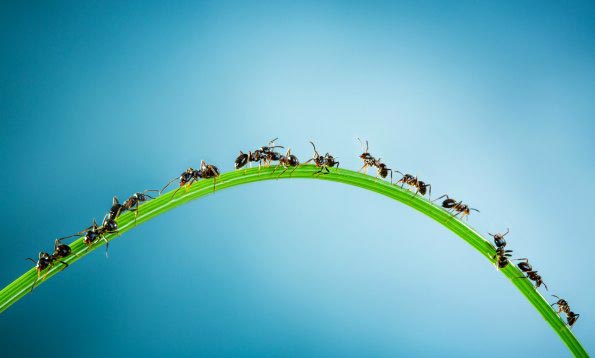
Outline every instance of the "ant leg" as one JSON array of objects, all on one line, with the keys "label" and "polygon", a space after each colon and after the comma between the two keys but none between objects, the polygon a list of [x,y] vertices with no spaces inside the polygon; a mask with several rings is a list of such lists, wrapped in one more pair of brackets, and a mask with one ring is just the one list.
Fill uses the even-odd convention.
[{"label": "ant leg", "polygon": [[358,171],[358,172],[362,172],[362,170],[365,170],[365,174],[367,174],[367,169],[368,165],[366,164],[364,164]]},{"label": "ant leg", "polygon": [[284,166],[284,170],[281,172],[282,173],[278,175],[278,177],[282,176],[288,169],[289,168]]},{"label": "ant leg", "polygon": [[439,200],[445,197],[447,198],[445,199],[449,199],[448,195],[445,194],[437,198],[433,201],[432,202]]},{"label": "ant leg", "polygon": [[295,166],[293,170],[290,172],[290,176],[292,176],[292,175],[296,169],[297,169],[299,165]]},{"label": "ant leg", "polygon": [[217,191],[216,190],[216,177],[214,177],[213,180],[214,180],[213,183],[213,192]]},{"label": "ant leg", "polygon": [[279,165],[275,166],[274,170],[272,171],[270,175],[274,174],[277,169],[278,169],[281,164],[277,164]]},{"label": "ant leg", "polygon": [[69,266],[69,264],[64,261],[60,260],[57,261],[61,263],[65,266],[61,269],[63,270]]},{"label": "ant leg", "polygon": [[326,171],[327,172],[322,174],[330,174],[330,170],[329,170],[328,166],[325,166],[324,168]]},{"label": "ant leg", "polygon": [[40,271],[37,271],[38,274],[36,279],[34,281],[31,287],[30,293],[31,292],[32,292],[35,286],[39,279],[40,273]]},{"label": "ant leg", "polygon": [[109,242],[105,237],[102,237],[102,238],[106,243],[106,258],[109,258],[108,254]]},{"label": "ant leg", "polygon": [[134,224],[136,227],[137,222],[137,218],[139,209],[139,201],[138,203],[137,201],[135,211]]},{"label": "ant leg", "polygon": [[336,167],[335,172],[337,172],[339,168],[339,162],[336,162]]}]

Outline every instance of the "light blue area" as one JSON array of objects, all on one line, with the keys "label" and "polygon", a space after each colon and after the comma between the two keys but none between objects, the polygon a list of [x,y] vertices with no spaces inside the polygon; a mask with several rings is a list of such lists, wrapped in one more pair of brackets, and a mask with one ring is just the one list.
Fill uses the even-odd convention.
[{"label": "light blue area", "polygon": [[[20,2],[0,5],[0,147],[2,199],[0,222],[0,286],[6,285],[31,266],[24,259],[51,248],[54,238],[82,230],[109,208],[113,194],[123,199],[137,190],[158,188],[189,166],[208,160],[228,172],[239,150],[255,149],[274,137],[304,160],[312,154],[309,140],[338,157],[343,168],[360,168],[358,137],[370,139],[370,151],[396,169],[416,174],[432,184],[434,197],[447,193],[482,211],[469,220],[482,233],[511,230],[508,240],[517,257],[529,257],[553,293],[563,296],[581,316],[574,330],[589,352],[595,352],[594,190],[595,174],[595,28],[593,3],[439,1],[405,4],[358,2],[177,3],[171,4],[82,2],[41,4]],[[349,187],[317,181],[257,183],[218,193],[158,218],[113,241],[107,261],[101,251],[92,254],[14,305],[0,318],[0,347],[6,356],[144,356],[168,355],[321,357],[374,356],[566,356],[569,352],[548,325],[512,285],[468,245],[429,219],[383,197]]]}]

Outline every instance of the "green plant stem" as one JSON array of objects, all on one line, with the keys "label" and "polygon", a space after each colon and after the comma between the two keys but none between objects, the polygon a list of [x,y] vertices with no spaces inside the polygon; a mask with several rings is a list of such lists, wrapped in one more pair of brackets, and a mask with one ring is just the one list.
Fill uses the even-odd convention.
[{"label": "green plant stem", "polygon": [[[479,252],[493,265],[495,249],[486,239],[458,218],[451,218],[451,214],[419,195],[413,196],[412,192],[403,189],[386,181],[377,179],[372,176],[344,169],[332,170],[328,175],[312,175],[318,170],[312,165],[301,165],[290,175],[291,169],[279,177],[281,168],[271,175],[273,167],[254,168],[225,173],[218,177],[216,183],[216,191],[254,182],[279,179],[314,179],[332,181],[355,186],[384,195],[411,207],[428,216],[455,233]],[[517,279],[524,274],[514,265],[510,265],[500,270],[518,289],[538,311],[560,337],[574,355],[578,357],[588,357],[588,354],[564,322],[528,279]],[[213,180],[201,180],[191,186],[188,190],[180,189],[172,201],[173,190],[141,205],[135,225],[141,224],[163,213],[197,198],[213,193]],[[38,275],[34,267],[0,291],[0,313],[31,291],[31,286]],[[102,240],[87,250],[81,237],[69,245],[78,256],[72,255],[65,259],[68,264],[72,264],[105,244]],[[118,217],[119,233],[106,235],[107,240],[112,240],[127,231],[135,227],[134,212],[127,212]],[[62,264],[57,264],[49,270],[45,280],[37,283],[37,288],[64,268]]]}]

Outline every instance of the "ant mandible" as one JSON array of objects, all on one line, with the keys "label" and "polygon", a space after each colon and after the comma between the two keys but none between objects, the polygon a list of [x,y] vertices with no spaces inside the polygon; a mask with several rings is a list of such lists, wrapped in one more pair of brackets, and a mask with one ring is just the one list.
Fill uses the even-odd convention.
[{"label": "ant mandible", "polygon": [[[367,139],[366,142],[366,148],[364,152],[358,157],[363,160],[364,164],[357,172],[361,172],[363,169],[367,175],[367,168],[371,166],[377,168],[377,173],[376,177],[381,177],[384,179],[388,176],[389,172],[391,177],[390,181],[392,184],[393,178],[393,173],[392,169],[387,167],[387,165],[381,162],[381,158],[375,159],[368,151],[369,147]],[[360,146],[363,151],[363,145],[362,141],[358,138],[359,143],[360,141]]]},{"label": "ant mandible", "polygon": [[535,282],[536,288],[540,287],[543,283],[543,285],[548,291],[547,285],[543,282],[542,277],[537,273],[538,272],[533,270],[531,265],[529,263],[527,258],[521,258],[515,260],[522,261],[524,261],[517,264],[517,265],[520,270],[525,273],[526,273],[527,276],[523,276],[519,278],[525,278]]},{"label": "ant mandible", "polygon": [[502,234],[499,233],[495,234],[487,233],[494,238],[494,242],[496,246],[496,254],[492,257],[496,261],[495,264],[498,269],[505,268],[509,263],[509,257],[511,257],[512,250],[505,250],[506,245],[506,241],[504,238],[509,232],[508,227],[506,233]]},{"label": "ant mandible", "polygon": [[455,217],[462,213],[460,218],[463,219],[464,217],[469,215],[471,210],[479,212],[478,209],[471,208],[466,204],[461,201],[456,201],[455,199],[449,198],[449,196],[445,194],[438,198],[433,201],[439,200],[445,197],[447,198],[442,202],[441,206],[446,209],[450,212],[456,213],[451,217]]},{"label": "ant mandible", "polygon": [[279,175],[279,177],[285,173],[288,169],[290,167],[294,167],[294,168],[290,173],[290,177],[300,164],[299,160],[296,155],[291,154],[291,148],[289,148],[284,156],[282,156],[278,159],[279,163],[274,169],[271,173],[272,176],[279,166],[283,166],[284,170]]},{"label": "ant mandible", "polygon": [[[331,154],[327,153],[323,156],[318,153],[316,149],[315,145],[311,140],[310,142],[314,150],[314,154],[312,158],[305,162],[304,165],[312,161],[314,162],[315,166],[319,168],[319,170],[312,175],[321,173],[326,174],[330,173],[329,167],[334,167],[339,168],[339,163]],[[326,173],[322,172],[326,169]]]}]

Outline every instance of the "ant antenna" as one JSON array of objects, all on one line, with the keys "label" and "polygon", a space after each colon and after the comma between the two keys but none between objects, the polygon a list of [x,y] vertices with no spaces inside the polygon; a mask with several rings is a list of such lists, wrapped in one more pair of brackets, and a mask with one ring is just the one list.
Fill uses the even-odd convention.
[{"label": "ant antenna", "polygon": [[312,145],[316,156],[320,156],[319,155],[316,149],[315,144],[311,141],[310,140],[311,145]]},{"label": "ant antenna", "polygon": [[[363,151],[363,144],[360,138],[357,138],[360,143],[360,146]],[[368,140],[366,140],[366,148],[365,153],[369,152],[368,151]]]},{"label": "ant antenna", "polygon": [[161,194],[169,185],[175,181],[180,179],[180,177],[177,177],[173,179],[164,186],[159,192],[160,196]]}]

